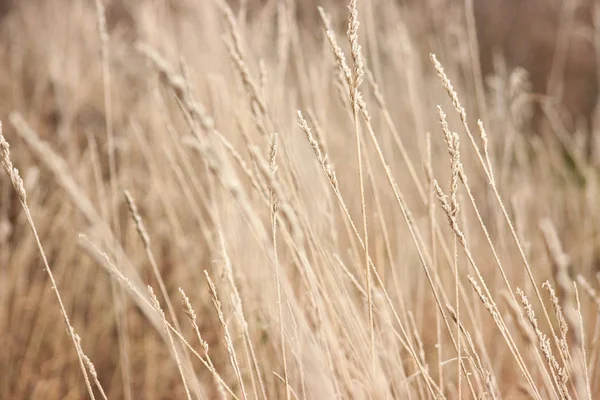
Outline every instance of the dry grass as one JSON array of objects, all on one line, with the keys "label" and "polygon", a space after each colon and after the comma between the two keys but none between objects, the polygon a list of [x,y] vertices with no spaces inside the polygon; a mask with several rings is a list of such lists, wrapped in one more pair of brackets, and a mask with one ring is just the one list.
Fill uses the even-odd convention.
[{"label": "dry grass", "polygon": [[444,32],[422,28],[417,9],[390,1],[331,2],[318,9],[311,3],[242,1],[233,8],[223,0],[170,4],[148,0],[112,2],[33,1],[4,16],[0,38],[3,131],[0,140],[0,308],[0,399],[149,399],[194,398],[245,399],[531,398],[588,399],[600,392],[600,300],[598,282],[600,208],[597,171],[564,128],[549,122],[555,134],[540,138],[527,134],[533,95],[522,69],[484,82],[478,70],[476,24],[470,14],[448,13]]}]

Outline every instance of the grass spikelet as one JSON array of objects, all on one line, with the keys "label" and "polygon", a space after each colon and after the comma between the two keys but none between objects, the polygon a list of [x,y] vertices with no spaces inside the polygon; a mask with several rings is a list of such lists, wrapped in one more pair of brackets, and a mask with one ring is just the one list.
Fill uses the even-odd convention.
[{"label": "grass spikelet", "polygon": [[176,363],[179,370],[186,393],[188,399],[191,400],[191,394],[189,390],[187,381],[185,375],[183,371],[183,367],[180,361],[178,353],[177,348],[170,332],[166,323],[166,318],[161,308],[160,303],[153,290],[149,285],[147,289],[150,296],[151,301],[156,311],[160,316],[165,324],[165,331],[169,339]]},{"label": "grass spikelet", "polygon": [[[271,188],[271,213],[272,235],[277,286],[277,302],[279,318],[279,324],[282,359],[284,373],[283,378],[286,389],[286,398],[289,400],[291,395],[286,354],[285,335],[283,319],[281,286],[280,267],[277,248],[277,221],[278,203],[279,201],[276,192]],[[268,163],[272,174],[274,177],[278,169],[276,159],[278,147],[277,137],[278,138],[277,132],[271,135]]]},{"label": "grass spikelet", "polygon": [[530,323],[533,328],[537,338],[539,347],[547,363],[557,390],[561,397],[567,399],[571,399],[567,386],[568,374],[565,368],[560,366],[553,353],[550,340],[540,329],[533,308],[531,304],[521,289],[517,289],[517,293],[521,298],[522,304]]},{"label": "grass spikelet", "polygon": [[202,337],[198,326],[196,313],[188,297],[182,288],[179,288],[179,292],[181,297],[181,302],[185,312],[188,317],[189,321],[192,326],[205,355],[207,366],[209,371],[212,375],[219,394],[219,398],[223,400],[227,398],[227,394],[223,385],[222,379],[216,370],[213,362],[209,354],[209,345]]},{"label": "grass spikelet", "polygon": [[27,195],[23,181],[17,168],[13,166],[10,156],[10,146],[2,134],[2,126],[0,122],[0,165],[11,181],[13,187],[18,196],[22,208],[25,213],[28,224],[34,236],[37,248],[42,258],[44,269],[50,279],[51,287],[59,303],[60,311],[66,325],[71,340],[75,348],[81,370],[83,374],[89,396],[92,400],[96,399],[90,382],[83,353],[80,349],[79,342],[69,318],[52,271],[42,245],[27,202]]},{"label": "grass spikelet", "polygon": [[222,310],[221,303],[218,298],[216,287],[210,277],[207,271],[204,271],[209,286],[209,290],[213,304],[217,313],[219,320],[224,331],[224,335],[227,351],[229,355],[230,362],[235,372],[242,394],[242,399],[248,399],[246,392],[244,382],[233,342],[231,335],[230,336],[228,325]]}]

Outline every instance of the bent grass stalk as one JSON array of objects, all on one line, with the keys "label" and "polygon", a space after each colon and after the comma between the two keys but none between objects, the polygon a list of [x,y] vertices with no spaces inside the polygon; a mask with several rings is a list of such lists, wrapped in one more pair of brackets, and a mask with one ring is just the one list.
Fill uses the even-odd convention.
[{"label": "bent grass stalk", "polygon": [[83,374],[88,393],[91,399],[95,399],[94,393],[87,372],[85,359],[80,347],[79,340],[70,321],[51,268],[49,264],[27,203],[27,195],[23,181],[17,168],[13,166],[10,156],[10,145],[5,139],[2,133],[2,125],[0,121],[0,165],[10,180],[24,212],[29,226],[34,236],[37,248],[41,255],[45,270],[50,280],[51,286],[59,304],[60,311],[66,325],[68,333],[76,351],[81,370]]}]

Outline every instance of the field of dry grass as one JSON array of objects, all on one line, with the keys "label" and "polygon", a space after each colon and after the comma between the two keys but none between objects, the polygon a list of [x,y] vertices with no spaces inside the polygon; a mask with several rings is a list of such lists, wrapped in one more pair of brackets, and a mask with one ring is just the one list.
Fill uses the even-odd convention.
[{"label": "field of dry grass", "polygon": [[530,92],[534,78],[518,67],[483,79],[479,67],[476,30],[468,1],[326,1],[320,10],[316,1],[114,1],[104,7],[102,1],[38,0],[15,5],[0,21],[0,332],[0,399],[457,399],[588,399],[600,392],[600,301],[599,288],[600,180],[583,131],[571,129],[550,106],[544,108],[547,122],[543,135],[529,133],[538,95]]}]

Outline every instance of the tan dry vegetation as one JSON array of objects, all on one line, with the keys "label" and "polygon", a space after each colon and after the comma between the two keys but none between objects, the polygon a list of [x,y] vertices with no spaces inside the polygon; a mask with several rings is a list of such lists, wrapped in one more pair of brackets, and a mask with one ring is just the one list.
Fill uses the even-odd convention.
[{"label": "tan dry vegetation", "polygon": [[[319,11],[312,2],[276,1],[135,1],[91,2],[39,1],[14,4],[1,21],[0,134],[0,323],[0,399],[132,399],[535,398],[586,399],[600,392],[600,342],[597,239],[600,216],[597,170],[586,156],[587,145],[556,109],[548,108],[547,134],[536,138],[529,134],[535,103],[551,94],[534,82],[548,82],[549,65],[534,69],[504,52],[506,69],[484,80],[476,65],[489,62],[477,56],[479,13],[470,14],[472,2],[349,1],[330,1]],[[585,114],[589,112],[563,99],[564,108]],[[568,73],[558,83],[570,89]]]}]

